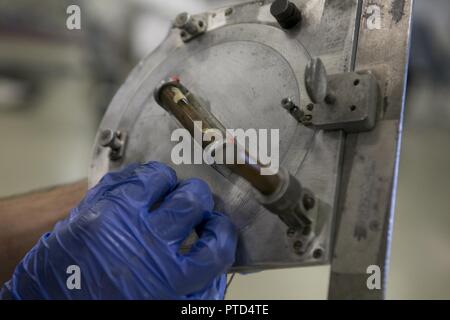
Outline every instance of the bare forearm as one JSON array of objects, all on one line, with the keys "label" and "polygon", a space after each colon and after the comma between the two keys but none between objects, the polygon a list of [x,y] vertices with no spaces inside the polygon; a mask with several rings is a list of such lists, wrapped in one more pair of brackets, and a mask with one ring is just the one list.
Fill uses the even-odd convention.
[{"label": "bare forearm", "polygon": [[87,189],[87,182],[84,180],[79,182],[67,185],[55,187],[30,193],[25,195],[11,197],[4,199],[0,199],[0,284],[8,280],[11,276],[16,265],[33,246],[42,234],[52,229],[56,222],[66,217],[70,210],[77,205],[84,195]]}]

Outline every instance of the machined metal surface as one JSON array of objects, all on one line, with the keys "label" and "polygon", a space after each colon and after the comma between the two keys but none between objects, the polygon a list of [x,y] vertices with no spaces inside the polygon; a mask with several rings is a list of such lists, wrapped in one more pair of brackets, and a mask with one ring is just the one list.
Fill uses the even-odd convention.
[{"label": "machined metal surface", "polygon": [[[239,242],[234,271],[251,271],[332,263],[330,298],[346,298],[354,296],[379,298],[383,294],[364,291],[367,263],[386,265],[392,203],[396,172],[399,121],[403,95],[410,1],[369,1],[299,0],[293,1],[302,13],[302,27],[284,30],[270,12],[272,1],[255,1],[200,14],[206,23],[205,31],[189,40],[183,39],[180,27],[173,29],[161,46],[138,65],[113,100],[99,129],[124,132],[128,136],[125,156],[118,161],[110,161],[108,148],[101,147],[98,135],[90,173],[90,186],[95,185],[104,174],[133,162],[160,161],[172,166],[180,179],[196,177],[208,182],[215,195],[216,209],[228,213],[239,230]],[[311,213],[317,219],[314,239],[308,239],[289,228],[256,200],[251,185],[226,168],[211,167],[207,165],[171,165],[171,151],[176,142],[171,140],[171,133],[181,126],[153,98],[153,89],[164,79],[174,75],[179,76],[185,85],[201,97],[203,103],[226,128],[278,129],[280,136],[280,164],[318,198]],[[320,58],[330,75],[361,71],[358,86],[373,83],[367,70],[371,70],[380,85],[383,102],[375,129],[367,133],[346,134],[341,130],[328,131],[306,126],[297,120],[303,116],[320,117],[306,86],[305,70],[312,58]],[[381,8],[383,33],[376,29],[379,25],[370,14],[373,4]],[[388,7],[395,6],[397,20],[385,20],[392,16]],[[327,93],[338,89],[331,76]],[[337,237],[334,245],[334,225],[337,220]],[[343,289],[347,281],[355,291]],[[396,50],[391,49],[397,41],[400,45]],[[387,36],[386,30],[398,31]],[[330,105],[339,100],[327,99]],[[394,59],[389,61],[389,51]]]},{"label": "machined metal surface", "polygon": [[[327,76],[328,87],[329,93],[323,95],[322,102],[307,107],[308,110],[304,116],[305,117],[311,116],[307,124],[319,129],[328,130],[342,130],[347,133],[354,133],[368,131],[374,129],[376,122],[376,118],[379,108],[381,102],[379,88],[377,79],[370,73],[360,73],[349,72],[340,74]],[[327,103],[327,99],[332,95],[332,102]]]},{"label": "machined metal surface", "polygon": [[[364,0],[361,9],[361,15],[355,66],[356,71],[372,70],[381,84],[382,106],[377,125],[373,131],[364,133],[347,135],[340,195],[336,234],[336,242],[332,261],[329,294],[329,299],[381,299],[385,297],[389,264],[390,243],[392,238],[392,233],[403,120],[406,80],[409,54],[411,18],[413,0]],[[380,266],[383,280],[381,290],[369,290],[367,286],[367,266]]]},{"label": "machined metal surface", "polygon": [[[179,125],[154,101],[152,91],[162,79],[178,74],[186,85],[208,101],[203,102],[227,128],[280,129],[280,165],[285,168],[315,194],[320,194],[319,210],[324,218],[320,223],[320,232],[308,252],[299,256],[294,247],[295,239],[288,237],[286,225],[256,201],[251,186],[228,170],[211,168],[205,165],[191,165],[173,166],[180,179],[196,177],[206,180],[215,194],[217,209],[228,213],[241,231],[235,270],[254,270],[328,263],[331,250],[332,223],[336,207],[336,196],[343,142],[343,133],[317,131],[304,126],[279,107],[282,99],[289,96],[301,107],[311,103],[304,84],[304,70],[312,56],[321,57],[330,72],[336,73],[348,70],[351,66],[357,9],[357,1],[294,1],[308,20],[302,28],[288,33],[281,28],[270,12],[271,1],[258,1],[217,10],[204,15],[208,23],[206,32],[188,42],[181,40],[179,29],[174,29],[163,44],[137,67],[112,102],[101,125],[101,129],[119,130],[128,134],[126,157],[119,162],[110,162],[107,151],[97,144],[90,173],[90,184],[94,185],[108,170],[116,170],[129,163],[156,160],[171,165],[171,150],[176,143],[170,141],[171,133]],[[320,35],[328,37],[331,29],[333,34],[332,41],[316,41]],[[321,255],[314,253],[319,248]]]},{"label": "machined metal surface", "polygon": [[311,126],[317,129],[326,130],[341,130],[347,133],[354,133],[368,131],[372,130],[375,126],[381,100],[378,79],[370,72],[346,72],[330,75],[327,74],[326,69],[320,58],[313,58],[308,64],[305,71],[305,83],[308,94],[314,103],[307,105],[305,111],[299,111],[299,108],[293,103],[291,99],[284,99],[282,103],[284,108],[301,123],[307,126]]}]

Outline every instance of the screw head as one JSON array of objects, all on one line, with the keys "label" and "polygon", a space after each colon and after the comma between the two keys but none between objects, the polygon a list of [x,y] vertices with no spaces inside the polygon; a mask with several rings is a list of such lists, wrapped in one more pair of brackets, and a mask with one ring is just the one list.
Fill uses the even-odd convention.
[{"label": "screw head", "polygon": [[176,18],[174,22],[174,26],[178,28],[183,28],[188,23],[190,19],[190,15],[186,12],[182,12],[184,13],[180,13]]},{"label": "screw head", "polygon": [[105,147],[110,146],[113,141],[115,137],[115,135],[113,131],[109,129],[105,129],[107,130],[103,130],[100,135],[100,139],[99,142],[101,146]]}]

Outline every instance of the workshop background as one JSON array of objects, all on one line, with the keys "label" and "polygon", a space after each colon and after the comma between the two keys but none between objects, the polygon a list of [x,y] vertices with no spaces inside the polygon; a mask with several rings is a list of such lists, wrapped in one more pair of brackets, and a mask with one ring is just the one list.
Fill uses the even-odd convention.
[{"label": "workshop background", "polygon": [[[82,31],[68,31],[65,27],[65,10],[70,2],[59,0],[0,0],[0,197],[10,196],[53,185],[72,182],[86,177],[95,132],[108,103],[133,66],[163,40],[176,14],[183,11],[197,12],[239,1],[175,0],[105,0],[85,1],[82,6]],[[450,299],[450,36],[450,0],[419,0],[415,3],[410,71],[394,233],[387,296],[391,299]],[[325,299],[327,295],[329,267],[313,267],[300,269],[268,271],[250,275],[237,275],[231,285],[227,295],[228,299]]]}]

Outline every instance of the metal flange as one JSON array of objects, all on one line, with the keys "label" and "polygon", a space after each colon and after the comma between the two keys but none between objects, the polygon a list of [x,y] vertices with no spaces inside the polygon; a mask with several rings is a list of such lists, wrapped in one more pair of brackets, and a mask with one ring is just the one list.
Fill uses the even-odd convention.
[{"label": "metal flange", "polygon": [[304,108],[297,107],[291,100],[286,98],[282,102],[282,107],[289,111],[294,118],[305,126],[312,127],[323,130],[342,130],[349,133],[369,131],[375,127],[378,108],[380,100],[380,92],[377,80],[373,74],[369,72],[350,72],[328,75],[324,65],[319,57],[310,61],[305,70],[305,83],[308,95],[312,102]]}]

